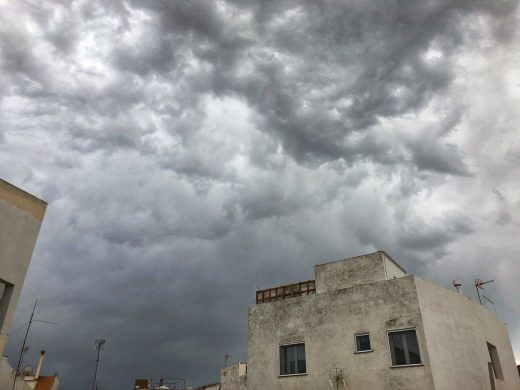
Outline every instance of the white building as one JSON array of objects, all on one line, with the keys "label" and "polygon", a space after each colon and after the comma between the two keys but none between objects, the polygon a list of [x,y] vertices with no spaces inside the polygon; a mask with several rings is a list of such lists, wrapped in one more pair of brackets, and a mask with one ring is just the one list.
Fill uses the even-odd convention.
[{"label": "white building", "polygon": [[[11,389],[13,378],[13,370],[4,354],[7,338],[32,254],[44,215],[47,203],[0,179],[0,389]],[[21,376],[17,382],[16,389],[30,389]]]},{"label": "white building", "polygon": [[58,390],[59,384],[59,380],[57,375],[51,376],[44,376],[40,375],[43,363],[45,352],[46,351],[42,350],[39,357],[35,373],[33,374],[31,365],[24,369],[24,375],[23,380],[31,389],[36,390]]},{"label": "white building", "polygon": [[249,390],[305,390],[334,389],[377,390],[381,389],[418,390],[520,390],[520,382],[506,325],[477,302],[463,295],[406,273],[386,252],[379,252],[315,266],[315,280],[283,286],[257,292],[257,304],[249,309],[249,335],[247,377],[245,381]]}]

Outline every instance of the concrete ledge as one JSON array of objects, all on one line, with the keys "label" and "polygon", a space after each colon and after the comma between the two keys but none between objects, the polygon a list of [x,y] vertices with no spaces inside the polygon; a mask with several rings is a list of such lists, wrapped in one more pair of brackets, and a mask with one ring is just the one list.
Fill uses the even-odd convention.
[{"label": "concrete ledge", "polygon": [[305,376],[308,374],[306,373],[302,373],[298,374],[287,374],[277,376],[280,378],[292,377],[299,376]]},{"label": "concrete ledge", "polygon": [[390,368],[398,368],[415,367],[420,367],[425,365],[422,363],[419,364],[413,364],[397,365],[393,366],[395,365],[390,366]]}]

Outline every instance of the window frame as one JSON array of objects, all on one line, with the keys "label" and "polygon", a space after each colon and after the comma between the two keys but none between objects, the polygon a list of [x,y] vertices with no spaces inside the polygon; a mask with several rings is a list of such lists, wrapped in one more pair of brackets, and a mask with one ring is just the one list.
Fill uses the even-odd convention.
[{"label": "window frame", "polygon": [[[371,341],[369,332],[365,332],[363,333],[356,333],[354,336],[354,345],[355,349],[354,353],[364,353],[373,352],[372,342]],[[362,337],[360,336],[368,336],[369,339],[370,349],[366,350],[359,350],[358,347],[358,337]]]},{"label": "window frame", "polygon": [[[303,375],[307,375],[308,370],[307,369],[307,351],[306,344],[303,340],[298,342],[278,344],[279,367],[279,377],[299,376]],[[291,347],[295,347],[296,351],[296,363],[295,367],[296,369],[296,373],[282,373],[282,351]],[[305,367],[305,372],[298,372],[298,362],[297,347],[303,345],[304,349]]]},{"label": "window frame", "polygon": [[[409,367],[418,366],[423,366],[424,364],[422,356],[422,352],[421,343],[419,342],[418,331],[417,327],[411,327],[413,328],[408,328],[387,330],[388,344],[391,360],[391,368]],[[402,333],[413,331],[415,334],[419,355],[420,362],[416,363],[394,364],[395,358],[393,347],[391,341],[390,335],[394,333]],[[409,362],[410,361],[408,347],[405,350],[405,360]],[[406,346],[407,347],[406,337],[404,337],[403,348]]]}]

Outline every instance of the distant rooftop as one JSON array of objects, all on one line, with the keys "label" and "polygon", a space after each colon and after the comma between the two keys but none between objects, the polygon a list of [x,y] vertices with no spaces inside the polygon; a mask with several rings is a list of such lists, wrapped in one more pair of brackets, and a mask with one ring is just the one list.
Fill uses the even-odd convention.
[{"label": "distant rooftop", "polygon": [[39,376],[37,380],[34,390],[52,390],[56,380],[56,376]]}]

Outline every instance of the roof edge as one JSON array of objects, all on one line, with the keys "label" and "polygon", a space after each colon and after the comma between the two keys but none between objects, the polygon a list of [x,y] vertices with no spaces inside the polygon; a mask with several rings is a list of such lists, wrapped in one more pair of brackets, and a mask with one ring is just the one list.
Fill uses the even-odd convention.
[{"label": "roof edge", "polygon": [[377,252],[381,252],[383,254],[392,262],[405,273],[408,274],[406,270],[398,263],[386,252],[384,250],[380,250]]},{"label": "roof edge", "polygon": [[44,215],[47,207],[47,202],[0,178],[0,200],[3,200],[12,205],[18,208],[28,212],[38,219],[43,220]]},{"label": "roof edge", "polygon": [[365,256],[373,255],[379,253],[385,253],[384,251],[378,250],[378,251],[367,253],[351,257],[344,258],[327,262],[314,265],[313,267],[315,268],[321,266],[335,263],[343,261],[348,260],[359,258]]}]

